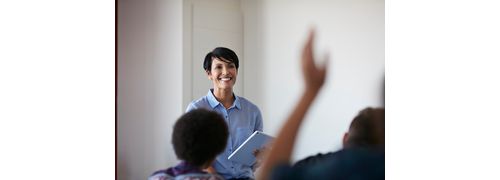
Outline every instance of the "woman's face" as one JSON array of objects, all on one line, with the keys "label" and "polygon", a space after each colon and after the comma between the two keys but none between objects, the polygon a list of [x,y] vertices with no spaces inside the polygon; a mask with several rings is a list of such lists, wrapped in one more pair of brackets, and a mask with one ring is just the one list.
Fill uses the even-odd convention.
[{"label": "woman's face", "polygon": [[208,77],[213,83],[214,88],[223,89],[232,89],[236,81],[237,74],[237,70],[235,64],[229,61],[221,60],[217,58],[214,58],[212,62],[211,69],[211,71],[207,72]]}]

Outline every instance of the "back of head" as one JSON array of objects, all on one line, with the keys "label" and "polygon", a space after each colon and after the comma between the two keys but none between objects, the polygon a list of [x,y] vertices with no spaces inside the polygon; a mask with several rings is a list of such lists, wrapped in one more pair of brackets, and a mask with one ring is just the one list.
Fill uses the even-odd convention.
[{"label": "back of head", "polygon": [[231,63],[234,63],[237,69],[239,68],[239,61],[238,57],[235,52],[228,48],[224,47],[217,47],[206,55],[206,56],[203,63],[203,67],[205,70],[206,71],[210,71],[213,59],[214,58]]},{"label": "back of head", "polygon": [[360,146],[379,148],[384,148],[385,142],[385,108],[365,108],[354,118],[350,125],[347,140],[345,143],[345,147]]},{"label": "back of head", "polygon": [[226,145],[228,136],[228,128],[222,116],[215,112],[203,109],[196,109],[185,114],[180,117],[175,124],[172,137],[172,142],[176,154],[178,158],[196,166],[200,167],[212,160],[223,151]]}]

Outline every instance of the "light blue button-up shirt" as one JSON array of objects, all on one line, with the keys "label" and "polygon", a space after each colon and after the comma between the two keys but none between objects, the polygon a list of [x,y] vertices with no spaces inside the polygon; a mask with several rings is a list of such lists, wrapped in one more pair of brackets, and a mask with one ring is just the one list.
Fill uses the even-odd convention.
[{"label": "light blue button-up shirt", "polygon": [[258,107],[246,99],[245,98],[234,95],[235,99],[234,103],[230,108],[226,109],[222,103],[218,102],[212,93],[213,89],[210,89],[207,95],[190,103],[187,108],[186,112],[196,109],[202,108],[215,111],[223,116],[229,128],[229,135],[226,148],[216,159],[213,165],[217,172],[226,179],[235,178],[243,178],[248,177],[254,179],[252,167],[239,163],[228,160],[229,155],[237,148],[255,131],[263,131],[263,125],[262,116]]}]

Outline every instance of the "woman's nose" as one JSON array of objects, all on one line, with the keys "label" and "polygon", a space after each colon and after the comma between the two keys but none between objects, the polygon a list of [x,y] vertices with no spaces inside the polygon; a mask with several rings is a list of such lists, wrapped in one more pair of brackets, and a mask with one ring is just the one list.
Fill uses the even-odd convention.
[{"label": "woman's nose", "polygon": [[226,75],[228,72],[227,68],[223,67],[225,68],[222,68],[222,74]]}]

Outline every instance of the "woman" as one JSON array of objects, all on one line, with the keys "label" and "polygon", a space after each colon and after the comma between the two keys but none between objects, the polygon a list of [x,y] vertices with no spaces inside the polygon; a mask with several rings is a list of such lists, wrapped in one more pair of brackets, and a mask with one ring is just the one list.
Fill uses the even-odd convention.
[{"label": "woman", "polygon": [[213,81],[213,88],[208,91],[207,95],[190,103],[186,111],[188,112],[194,109],[202,108],[215,111],[223,116],[229,128],[229,134],[227,145],[224,151],[217,157],[215,162],[207,170],[212,173],[217,173],[227,179],[254,179],[253,173],[255,165],[249,166],[228,160],[229,155],[233,152],[255,131],[263,131],[263,126],[262,117],[258,107],[246,99],[235,95],[233,89],[238,75],[239,61],[237,55],[230,49],[223,47],[218,47],[207,54],[203,63],[203,67],[209,80]]}]

